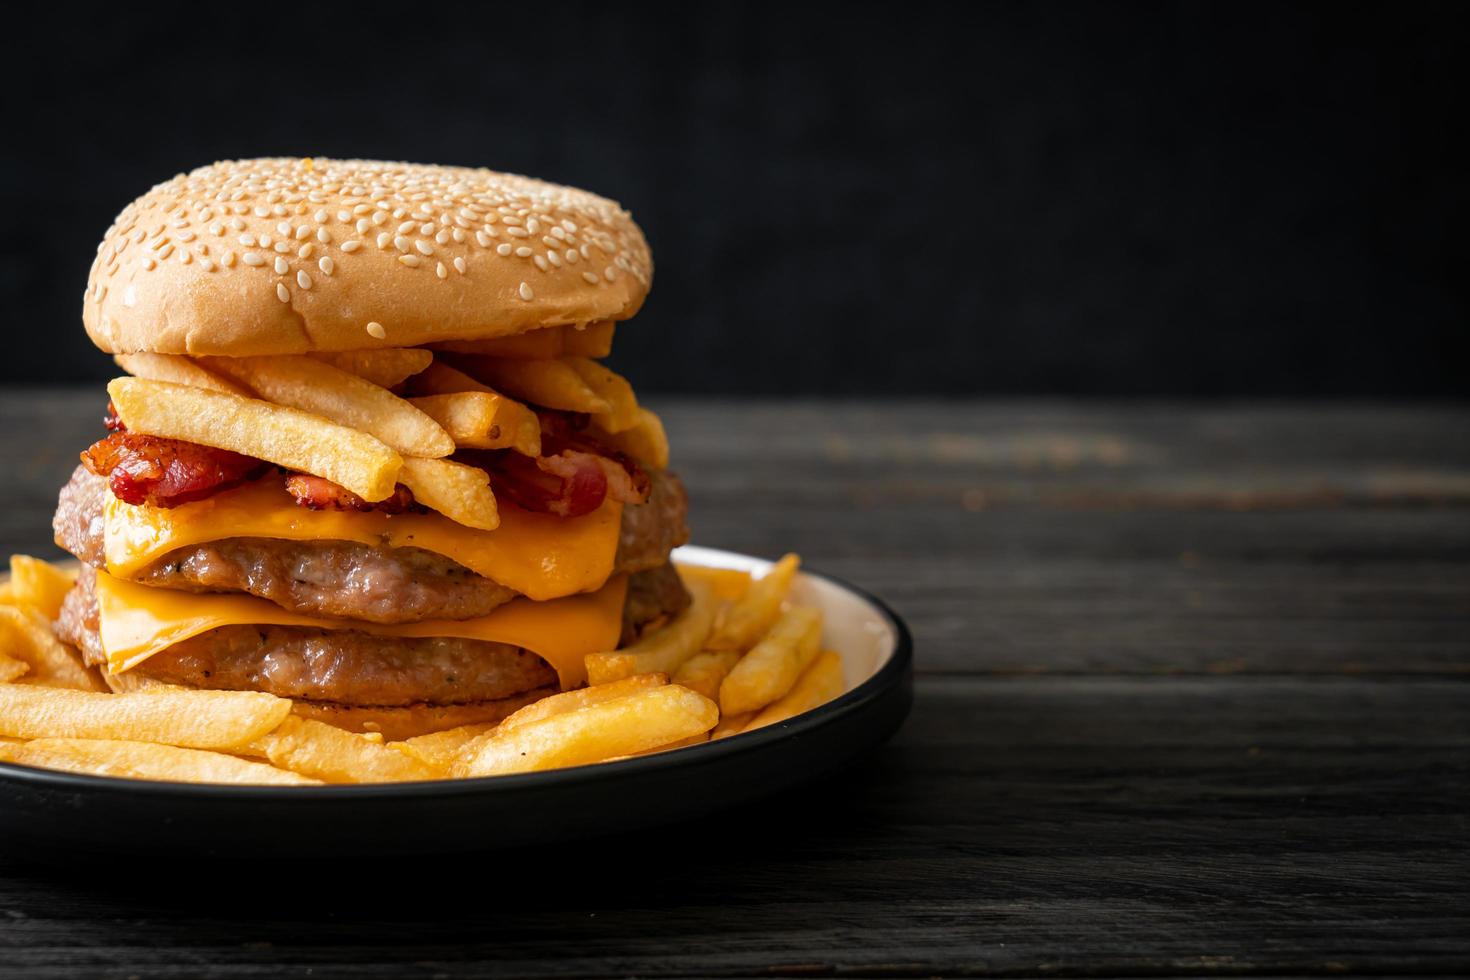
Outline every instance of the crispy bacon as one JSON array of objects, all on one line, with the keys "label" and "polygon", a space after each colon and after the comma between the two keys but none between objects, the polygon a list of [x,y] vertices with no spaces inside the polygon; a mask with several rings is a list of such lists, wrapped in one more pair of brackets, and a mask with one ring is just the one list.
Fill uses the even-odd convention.
[{"label": "crispy bacon", "polygon": [[351,510],[363,512],[375,511],[390,514],[399,514],[422,510],[407,487],[400,484],[389,497],[381,501],[369,502],[338,484],[321,477],[297,473],[293,473],[286,478],[285,488],[298,505],[314,510]]},{"label": "crispy bacon", "polygon": [[117,413],[113,403],[109,401],[106,412],[103,418],[104,427],[110,432],[121,432],[126,431],[126,427]]},{"label": "crispy bacon", "polygon": [[113,496],[126,503],[167,508],[202,499],[259,475],[270,465],[261,460],[228,451],[170,439],[118,431],[94,444],[81,454],[82,463],[93,473],[108,479]]},{"label": "crispy bacon", "polygon": [[564,517],[580,516],[597,509],[607,497],[626,503],[640,503],[648,499],[651,483],[647,473],[629,458],[598,443],[586,430],[587,417],[569,413],[544,411],[540,413],[542,421],[542,456],[531,458],[512,451],[463,451],[455,459],[487,470],[497,495],[526,510]]}]

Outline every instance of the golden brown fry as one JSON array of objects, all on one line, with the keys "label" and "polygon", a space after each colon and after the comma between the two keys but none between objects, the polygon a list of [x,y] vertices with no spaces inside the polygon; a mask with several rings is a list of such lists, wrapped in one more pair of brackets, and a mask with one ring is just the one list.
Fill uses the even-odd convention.
[{"label": "golden brown fry", "polygon": [[610,432],[593,423],[592,432],[603,442],[638,461],[659,470],[666,469],[669,463],[670,452],[668,440],[660,418],[653,412],[640,406],[636,423],[631,427],[621,432]]},{"label": "golden brown fry", "polygon": [[489,485],[489,475],[485,470],[444,459],[427,459],[405,456],[398,480],[409,488],[417,502],[464,526],[493,531],[500,523],[496,499]]},{"label": "golden brown fry", "polygon": [[615,322],[610,320],[592,323],[582,327],[565,325],[562,329],[562,354],[594,358],[604,358],[610,355],[616,326]]},{"label": "golden brown fry", "polygon": [[409,738],[405,740],[388,743],[387,748],[397,751],[419,761],[441,775],[447,774],[450,768],[460,757],[468,745],[496,728],[495,723],[476,723]]},{"label": "golden brown fry", "polygon": [[249,743],[277,727],[291,711],[291,701],[259,692],[185,690],[165,690],[123,694],[108,694],[10,684],[0,686],[0,735],[32,739],[50,737],[134,740],[209,749],[233,749]]},{"label": "golden brown fry", "polygon": [[9,683],[21,677],[29,671],[29,663],[14,658],[0,650],[0,683]]},{"label": "golden brown fry", "polygon": [[619,433],[633,428],[640,423],[640,409],[631,385],[626,379],[594,360],[581,357],[566,356],[561,359],[562,363],[570,367],[595,394],[607,402],[610,407],[607,412],[594,414],[594,422],[609,433]]},{"label": "golden brown fry", "polygon": [[121,419],[132,431],[192,442],[256,457],[292,470],[325,477],[369,501],[381,501],[393,492],[402,463],[400,455],[372,436],[306,412],[260,400],[165,382],[120,377],[109,384],[108,392]]},{"label": "golden brown fry", "polygon": [[329,783],[364,783],[412,781],[434,779],[439,773],[421,761],[363,736],[322,722],[290,716],[273,731],[254,741],[247,747],[248,751],[262,753],[274,766]]},{"label": "golden brown fry", "polygon": [[464,373],[440,361],[434,361],[424,371],[410,379],[406,386],[408,394],[413,397],[473,392],[497,394],[493,389]]},{"label": "golden brown fry", "polygon": [[721,683],[719,699],[723,715],[738,714],[762,708],[785,695],[820,652],[822,618],[819,610],[809,607],[795,607],[783,614],[766,636],[739,661]]},{"label": "golden brown fry", "polygon": [[670,682],[668,676],[661,673],[645,673],[604,684],[591,686],[550,696],[523,707],[502,721],[498,729],[501,733],[563,713],[612,700],[645,690],[663,686]]},{"label": "golden brown fry", "polygon": [[551,359],[565,354],[599,358],[610,355],[615,326],[614,321],[602,321],[581,327],[573,325],[544,328],[508,337],[468,340],[448,341],[434,344],[433,349],[455,353],[527,359]]},{"label": "golden brown fry", "polygon": [[433,352],[420,348],[382,348],[384,349],[311,353],[311,357],[363,378],[383,388],[391,388],[403,383],[406,379],[423,371],[433,360]]},{"label": "golden brown fry", "polygon": [[522,404],[502,395],[488,392],[464,392],[415,397],[410,399],[412,404],[439,423],[459,447],[489,449],[513,448],[527,456],[540,456],[540,423],[534,412]]},{"label": "golden brown fry", "polygon": [[308,412],[368,434],[402,454],[436,458],[452,454],[455,444],[446,431],[434,420],[406,400],[372,382],[313,357],[300,355],[233,358],[213,357],[202,359],[207,366],[249,386],[267,401]]},{"label": "golden brown fry", "polygon": [[500,737],[491,736],[473,746],[471,756],[455,771],[471,777],[549,769],[586,764],[646,751],[710,730],[718,721],[718,709],[713,702],[677,685],[664,685],[554,716],[510,730]]},{"label": "golden brown fry", "polygon": [[[635,756],[657,754],[692,745],[701,744],[711,740],[711,732],[701,732],[680,740],[635,754]],[[605,761],[615,761],[610,759]]]},{"label": "golden brown fry", "polygon": [[59,614],[63,599],[75,584],[77,574],[76,570],[64,570],[55,565],[30,556],[17,554],[10,557],[10,567],[11,603],[33,607],[48,620],[55,620]]},{"label": "golden brown fry", "polygon": [[107,689],[95,671],[85,666],[73,649],[60,642],[51,630],[50,621],[34,608],[18,606],[0,607],[0,649],[26,662],[30,668],[20,683],[88,691],[103,691]]},{"label": "golden brown fry", "polygon": [[5,750],[9,761],[24,765],[107,776],[178,782],[272,785],[317,785],[318,781],[262,763],[249,761],[227,754],[138,741],[76,738],[40,738]]},{"label": "golden brown fry", "polygon": [[720,683],[740,659],[741,655],[738,651],[706,651],[693,656],[680,666],[673,678],[673,683],[679,684],[713,700],[718,700]]},{"label": "golden brown fry", "polygon": [[762,710],[746,726],[743,731],[750,731],[783,721],[816,707],[841,695],[845,687],[840,656],[832,651],[825,651],[810,665],[787,694]]},{"label": "golden brown fry", "polygon": [[114,360],[124,371],[138,378],[182,384],[248,397],[252,394],[247,388],[209,370],[186,356],[143,352],[139,353],[115,355]]},{"label": "golden brown fry", "polygon": [[676,568],[682,580],[687,584],[693,582],[701,582],[710,587],[719,599],[729,602],[735,602],[742,598],[749,589],[752,582],[751,574],[743,570],[712,567],[683,563],[676,563]]},{"label": "golden brown fry", "polygon": [[721,720],[711,732],[711,740],[717,740],[742,733],[755,715],[753,711],[736,715],[722,715]]},{"label": "golden brown fry", "polygon": [[749,649],[776,621],[799,566],[799,557],[788,553],[765,576],[753,583],[743,598],[727,609],[718,626],[706,643],[706,649]]},{"label": "golden brown fry", "polygon": [[630,646],[613,652],[588,654],[585,659],[589,685],[601,685],[639,674],[657,673],[672,674],[686,660],[700,649],[712,626],[719,605],[711,590],[699,583],[692,583],[689,589],[692,597],[691,605],[667,625],[648,634]]},{"label": "golden brown fry", "polygon": [[520,400],[549,408],[600,415],[612,411],[611,404],[590,387],[575,370],[561,360],[536,360],[473,356],[456,357],[456,362],[464,367],[465,372],[497,391],[506,393]]}]

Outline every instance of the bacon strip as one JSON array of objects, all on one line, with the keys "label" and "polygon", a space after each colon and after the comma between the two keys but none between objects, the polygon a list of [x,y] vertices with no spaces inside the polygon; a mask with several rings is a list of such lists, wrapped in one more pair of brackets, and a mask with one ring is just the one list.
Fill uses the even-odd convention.
[{"label": "bacon strip", "polygon": [[297,473],[293,473],[286,478],[285,488],[298,505],[314,510],[348,510],[397,514],[424,510],[416,502],[411,491],[405,485],[397,485],[392,495],[381,501],[369,502],[343,487],[322,477]]},{"label": "bacon strip", "polygon": [[93,473],[108,479],[113,496],[126,503],[167,508],[202,499],[222,490],[235,486],[262,473],[270,465],[264,461],[232,452],[171,439],[118,431],[95,443],[80,455],[81,461]]}]

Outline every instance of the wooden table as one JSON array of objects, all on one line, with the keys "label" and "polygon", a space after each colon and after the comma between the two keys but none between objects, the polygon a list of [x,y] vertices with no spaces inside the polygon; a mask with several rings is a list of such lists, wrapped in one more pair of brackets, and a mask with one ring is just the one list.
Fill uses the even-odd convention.
[{"label": "wooden table", "polygon": [[[1470,971],[1470,410],[1371,406],[723,403],[653,400],[665,410],[700,543],[770,555],[788,549],[887,598],[913,625],[919,670],[915,711],[898,737],[860,769],[698,826],[544,852],[326,867],[111,862],[40,868],[14,852],[0,859],[0,975],[218,976],[1019,975],[1084,976],[1437,974]],[[54,493],[103,409],[101,390],[0,394],[0,446],[11,467],[0,524],[3,548],[45,552]]]}]

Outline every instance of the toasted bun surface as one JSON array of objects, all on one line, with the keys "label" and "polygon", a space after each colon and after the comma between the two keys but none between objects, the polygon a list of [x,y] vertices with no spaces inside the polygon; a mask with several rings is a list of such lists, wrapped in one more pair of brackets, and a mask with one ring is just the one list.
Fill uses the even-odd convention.
[{"label": "toasted bun surface", "polygon": [[83,323],[94,342],[106,352],[244,356],[418,345],[435,341],[506,336],[546,326],[629,318],[640,308],[652,280],[652,259],[640,229],[617,203],[580,190],[481,169],[327,159],[260,159],[216,163],[158,185],[122,211],[100,245],[84,298]]}]

